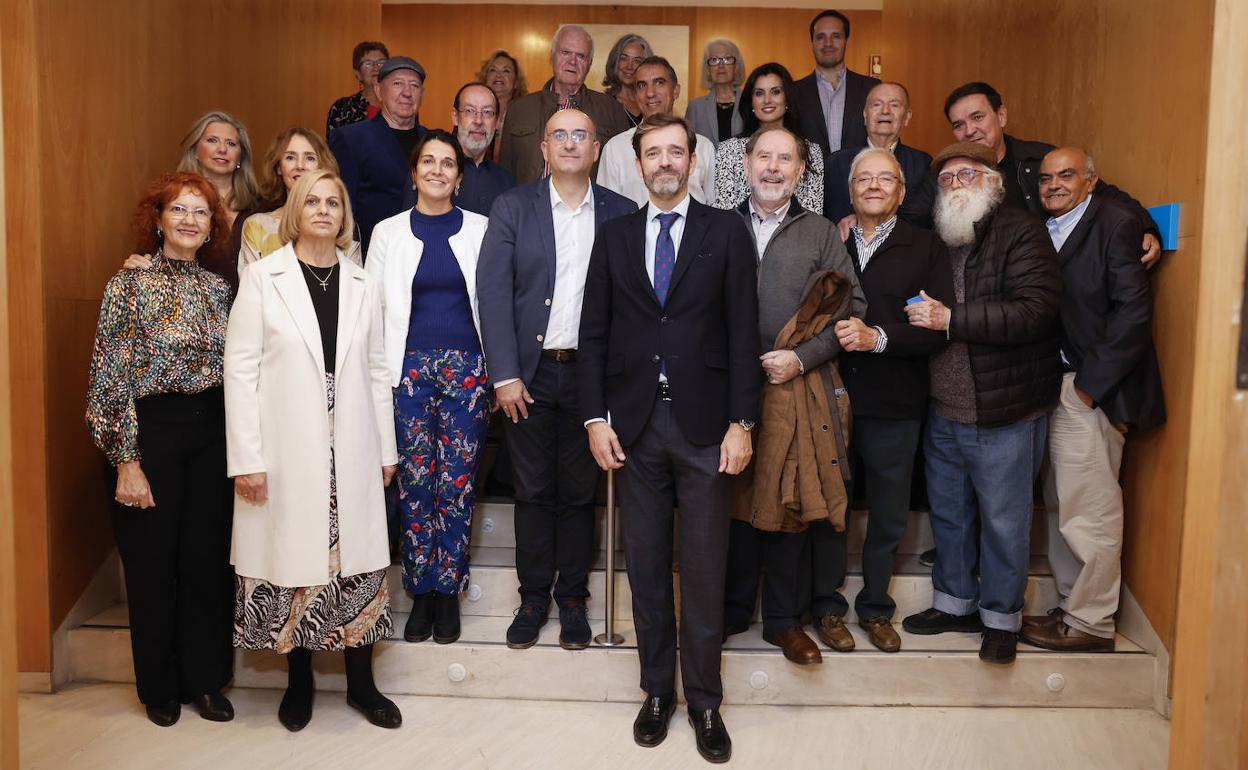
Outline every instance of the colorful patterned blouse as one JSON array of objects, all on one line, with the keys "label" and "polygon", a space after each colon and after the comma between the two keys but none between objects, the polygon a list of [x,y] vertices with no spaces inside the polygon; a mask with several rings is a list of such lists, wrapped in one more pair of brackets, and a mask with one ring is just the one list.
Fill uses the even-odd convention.
[{"label": "colorful patterned blouse", "polygon": [[327,115],[326,132],[327,140],[334,130],[342,126],[363,121],[368,118],[368,101],[362,89],[354,94],[342,97],[332,104]]},{"label": "colorful patterned blouse", "polygon": [[92,358],[88,389],[86,419],[94,441],[113,465],[140,460],[137,439],[138,429],[135,402],[145,396],[162,393],[197,393],[223,384],[223,356],[230,303],[229,283],[194,262],[170,259],[158,252],[150,269],[122,269],[105,286]]}]

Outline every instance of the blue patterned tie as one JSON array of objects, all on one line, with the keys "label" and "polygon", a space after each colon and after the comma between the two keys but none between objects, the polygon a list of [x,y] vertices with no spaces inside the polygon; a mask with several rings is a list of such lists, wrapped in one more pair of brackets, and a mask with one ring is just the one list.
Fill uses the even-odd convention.
[{"label": "blue patterned tie", "polygon": [[655,247],[653,284],[657,298],[661,305],[665,304],[666,297],[671,283],[676,255],[674,244],[670,231],[672,226],[680,215],[674,212],[657,215],[660,225],[660,230]]}]

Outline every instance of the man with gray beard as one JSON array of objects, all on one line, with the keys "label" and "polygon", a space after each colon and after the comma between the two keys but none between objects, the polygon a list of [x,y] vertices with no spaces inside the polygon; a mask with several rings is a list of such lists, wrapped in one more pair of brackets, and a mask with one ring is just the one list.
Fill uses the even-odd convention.
[{"label": "man with gray beard", "polygon": [[909,633],[984,632],[979,657],[989,663],[1009,664],[1014,660],[1028,574],[1033,485],[1044,456],[1048,413],[1057,402],[1062,376],[1058,345],[1061,270],[1044,225],[1023,210],[1002,206],[1005,188],[992,151],[979,143],[955,143],[940,152],[931,166],[939,189],[934,215],[937,232],[948,248],[953,271],[955,303],[947,305],[920,292],[921,299],[905,308],[911,325],[944,331],[951,344],[930,359],[931,403],[924,446],[932,528],[939,556],[933,571],[933,607],[904,619],[903,626]]},{"label": "man with gray beard", "polygon": [[493,143],[499,117],[499,100],[490,88],[480,83],[468,83],[459,89],[453,103],[452,121],[456,136],[464,153],[471,162],[464,165],[462,182],[452,197],[453,205],[488,217],[495,198],[517,185],[512,174],[486,157]]}]

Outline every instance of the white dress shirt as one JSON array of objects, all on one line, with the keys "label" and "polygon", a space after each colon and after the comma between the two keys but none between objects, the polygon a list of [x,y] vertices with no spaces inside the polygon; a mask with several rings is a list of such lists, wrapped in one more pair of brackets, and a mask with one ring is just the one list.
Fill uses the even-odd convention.
[{"label": "white dress shirt", "polygon": [[1092,197],[1090,193],[1083,201],[1068,212],[1058,217],[1051,217],[1045,222],[1055,250],[1060,251],[1066,241],[1078,224],[1090,203]]},{"label": "white dress shirt", "polygon": [[[631,143],[637,128],[633,128],[615,136],[606,143],[601,152],[596,182],[600,185],[631,199],[640,207],[646,206],[649,200],[649,192],[636,166],[636,155]],[[715,187],[714,174],[716,149],[714,143],[708,138],[699,134],[695,142],[696,162],[690,173],[688,184],[689,193],[699,202],[709,204],[715,200]]]},{"label": "white dress shirt", "polygon": [[543,344],[543,349],[575,349],[577,345],[585,282],[594,241],[596,218],[592,184],[587,187],[585,198],[579,204],[571,205],[560,198],[552,178],[549,183],[556,252],[556,268],[550,316]]},{"label": "white dress shirt", "polygon": [[770,214],[765,215],[756,208],[752,195],[749,201],[750,220],[756,243],[757,260],[761,263],[765,251],[772,237],[787,214],[792,202],[791,198],[780,208]]}]

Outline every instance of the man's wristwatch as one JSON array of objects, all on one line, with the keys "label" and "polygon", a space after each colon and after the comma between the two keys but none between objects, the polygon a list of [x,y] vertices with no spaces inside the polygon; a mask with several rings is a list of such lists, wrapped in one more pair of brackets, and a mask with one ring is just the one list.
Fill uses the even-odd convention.
[{"label": "man's wristwatch", "polygon": [[755,426],[756,422],[748,420],[739,420],[735,423],[747,432],[751,431]]}]

